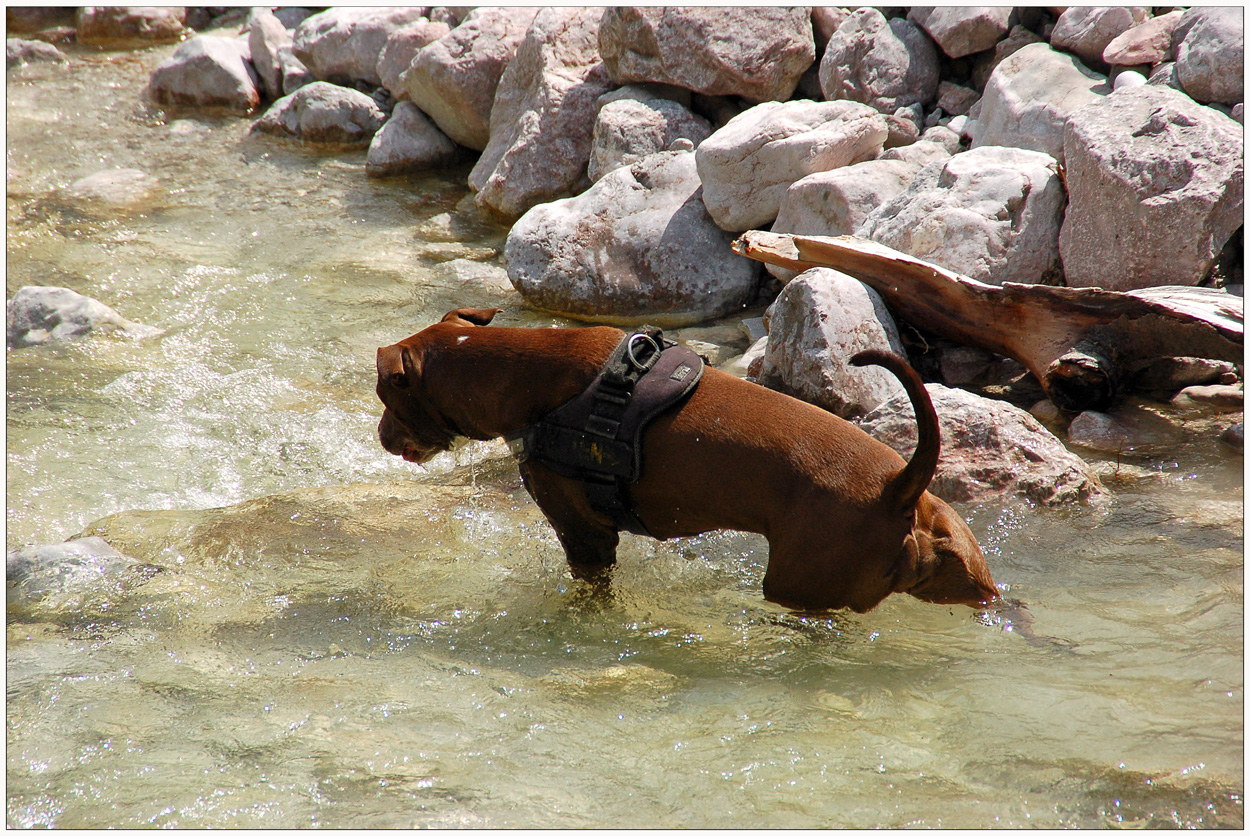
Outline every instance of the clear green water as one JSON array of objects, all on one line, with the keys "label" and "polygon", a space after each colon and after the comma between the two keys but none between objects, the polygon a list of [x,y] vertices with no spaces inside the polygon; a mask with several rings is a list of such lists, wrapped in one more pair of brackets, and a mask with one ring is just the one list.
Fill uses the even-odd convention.
[{"label": "clear green water", "polygon": [[[1000,584],[1028,610],[980,616],[896,596],[868,615],[799,618],[761,600],[766,547],[760,538],[727,533],[663,544],[626,536],[611,599],[594,598],[568,577],[558,545],[498,445],[471,445],[419,472],[377,446],[373,352],[461,305],[501,306],[504,324],[553,324],[489,282],[462,282],[444,261],[494,259],[504,234],[465,208],[464,170],[404,181],[369,182],[362,153],[330,155],[247,135],[248,120],[163,113],[144,104],[139,91],[170,47],[135,53],[76,53],[68,69],[34,68],[8,74],[8,295],[24,284],[68,285],[164,333],[140,342],[115,336],[7,353],[8,548],[92,533],[164,571],[140,588],[8,613],[7,626],[7,824],[18,827],[894,827],[1241,826],[1243,822],[1243,504],[1241,459],[1219,452],[1209,432],[1178,433],[1168,456],[1134,462],[1145,475],[1112,481],[1113,498],[1093,508],[1054,511],[1008,502],[964,507]],[[109,168],[139,168],[158,178],[165,196],[137,213],[88,211],[58,193],[73,180]]]}]

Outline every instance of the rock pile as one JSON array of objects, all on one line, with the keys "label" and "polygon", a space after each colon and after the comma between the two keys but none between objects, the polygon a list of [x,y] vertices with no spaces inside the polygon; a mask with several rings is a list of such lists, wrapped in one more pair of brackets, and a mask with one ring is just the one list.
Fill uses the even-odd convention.
[{"label": "rock pile", "polygon": [[[1241,284],[1243,15],[1234,7],[1183,9],[1155,15],[1149,7],[916,7],[902,8],[650,7],[526,8],[374,7],[306,11],[254,9],[235,39],[195,34],[152,74],[151,95],[159,103],[252,112],[271,102],[254,129],[299,140],[369,148],[367,173],[388,176],[442,167],[478,153],[468,183],[482,212],[512,224],[505,251],[510,281],[529,304],[586,321],[692,323],[732,313],[777,291],[761,283],[762,271],[729,251],[732,234],[751,229],[865,237],[988,283],[1012,282],[1126,289],[1168,284]],[[850,415],[877,408],[889,393],[830,378],[845,346],[903,348],[884,305],[844,278],[773,270],[789,286],[772,308],[767,347],[757,364],[764,380]],[[151,41],[188,35],[183,10],[153,10],[146,31],[131,11],[79,11],[79,39],[114,43],[143,30]],[[823,317],[854,295],[858,313]],[[1091,494],[1075,476],[1063,495]],[[856,336],[868,321],[877,332],[867,343]]]}]

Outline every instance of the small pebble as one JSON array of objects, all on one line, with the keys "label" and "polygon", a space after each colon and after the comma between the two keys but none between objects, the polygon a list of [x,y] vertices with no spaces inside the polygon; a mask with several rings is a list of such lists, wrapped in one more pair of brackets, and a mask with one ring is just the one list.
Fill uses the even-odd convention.
[{"label": "small pebble", "polygon": [[1227,428],[1220,436],[1220,441],[1233,450],[1239,453],[1243,451],[1244,439],[1244,423],[1237,423]]},{"label": "small pebble", "polygon": [[1147,85],[1147,78],[1139,72],[1129,70],[1121,72],[1117,75],[1113,83],[1113,89],[1117,91],[1123,89]]}]

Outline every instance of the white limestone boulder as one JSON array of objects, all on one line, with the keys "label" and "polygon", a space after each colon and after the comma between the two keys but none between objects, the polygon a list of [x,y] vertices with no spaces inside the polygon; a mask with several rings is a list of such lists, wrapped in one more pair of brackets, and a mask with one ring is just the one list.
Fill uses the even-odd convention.
[{"label": "white limestone boulder", "polygon": [[856,234],[986,283],[1054,283],[1060,278],[1059,233],[1066,198],[1055,159],[1043,153],[1007,147],[981,147],[926,165],[902,193],[870,214]]},{"label": "white limestone boulder", "polygon": [[755,263],[732,253],[732,235],[717,227],[705,210],[692,151],[658,153],[609,173],[581,195],[536,206],[519,219],[508,234],[505,253],[509,278],[527,302],[536,307],[584,320],[629,324],[647,322],[667,328],[686,325],[735,313],[754,297],[758,274]]},{"label": "white limestone boulder", "polygon": [[460,145],[479,151],[485,150],[490,139],[491,114],[499,81],[539,10],[535,7],[510,8],[480,7],[470,12],[465,20],[444,36],[419,50],[408,69],[400,74],[399,81],[410,100],[432,119],[443,132]]},{"label": "white limestone boulder", "polygon": [[759,383],[816,405],[845,418],[859,418],[903,390],[896,377],[882,367],[852,367],[848,361],[856,352],[874,348],[905,356],[894,321],[879,294],[862,283],[830,268],[816,268],[803,272],[786,285],[767,311],[768,340],[758,378]]},{"label": "white limestone boulder", "polygon": [[789,102],[765,102],[744,111],[703,141],[695,153],[700,178],[704,186],[703,197],[711,216],[723,229],[736,232],[758,227],[773,221],[788,187],[804,176],[874,158],[882,151],[889,129],[882,115],[867,105],[848,101],[818,102],[800,100]]},{"label": "white limestone boulder", "polygon": [[1236,105],[1244,100],[1244,9],[1236,6],[1190,8],[1184,12],[1176,30],[1180,35],[1175,47],[1178,78],[1182,89],[1194,99],[1205,104]]},{"label": "white limestone boulder", "polygon": [[816,60],[810,7],[734,6],[658,7],[609,7],[604,10],[599,37],[599,49],[612,80],[618,84],[645,82],[670,84],[711,96],[739,96],[750,102],[783,101],[790,97],[803,74]]},{"label": "white limestone boulder", "polygon": [[252,67],[230,39],[214,36],[197,36],[180,44],[170,57],[157,66],[150,77],[148,91],[153,100],[163,105],[220,108],[240,113],[250,113],[261,103],[260,81]]},{"label": "white limestone boulder", "polygon": [[1098,101],[1112,92],[1105,76],[1092,71],[1071,56],[1054,50],[1045,44],[1039,43],[1023,47],[1002,61],[990,76],[980,103],[972,146],[1008,146],[1044,152],[1063,163],[1064,127],[1070,114],[1082,106]]},{"label": "white limestone boulder", "polygon": [[306,142],[327,145],[367,145],[386,120],[386,115],[371,97],[356,90],[321,81],[317,81],[302,87],[274,103],[253,125],[251,131],[300,139]]},{"label": "white limestone boulder", "polygon": [[366,175],[373,177],[388,177],[452,165],[458,160],[458,147],[445,135],[412,103],[404,101],[396,104],[390,117],[374,135],[369,146],[366,164]]},{"label": "white limestone boulder", "polygon": [[[982,502],[1017,497],[1048,506],[1083,502],[1102,493],[1101,484],[1092,469],[1029,413],[1005,401],[993,400],[933,383],[925,384],[939,419],[941,448],[937,471],[928,490],[948,502]],[[861,428],[908,459],[914,453],[917,441],[916,423],[910,402],[904,394],[883,404],[859,422]]]},{"label": "white limestone boulder", "polygon": [[677,101],[648,93],[646,87],[632,86],[620,89],[628,92],[621,96],[617,90],[600,97],[599,108],[592,133],[590,158],[587,173],[590,180],[595,182],[614,169],[630,164],[651,154],[670,149],[675,141],[685,139],[696,149],[712,132],[712,126],[706,119],[694,113]]},{"label": "white limestone boulder", "polygon": [[1050,36],[1050,43],[1053,48],[1075,55],[1088,65],[1099,65],[1102,61],[1105,48],[1117,37],[1132,28],[1146,21],[1152,15],[1149,7],[1091,6],[1072,6],[1065,9],[1056,22]]},{"label": "white limestone boulder", "polygon": [[990,49],[1008,33],[1014,8],[1009,6],[992,7],[958,6],[930,7],[910,7],[907,18],[921,27],[948,57],[957,58]]},{"label": "white limestone boulder", "polygon": [[516,219],[535,205],[578,193],[590,184],[587,175],[598,98],[612,87],[598,53],[598,27],[602,11],[596,8],[552,7],[539,11],[500,80],[491,113],[491,138],[468,178],[478,207],[504,219]]},{"label": "white limestone boulder", "polygon": [[309,70],[316,79],[344,85],[351,85],[358,81],[378,87],[382,82],[377,71],[378,59],[390,35],[398,29],[423,17],[425,9],[421,7],[356,7],[345,6],[330,8],[305,19],[296,29],[292,41],[293,53]]},{"label": "white limestone boulder", "polygon": [[819,67],[819,85],[826,99],[831,101],[844,99],[868,104],[883,113],[892,114],[899,108],[917,104],[926,105],[934,101],[940,79],[937,47],[919,26],[903,18],[886,19],[876,8],[858,8],[844,20],[830,38]]},{"label": "white limestone boulder", "polygon": [[1242,125],[1215,110],[1198,104],[1184,94],[1168,87],[1151,85],[1126,89],[1077,111],[1069,118],[1065,138],[1066,176],[1069,202],[1059,241],[1067,283],[1075,287],[1097,286],[1122,291],[1161,285],[1195,285],[1205,277],[1228,238],[1242,224],[1244,177]]}]

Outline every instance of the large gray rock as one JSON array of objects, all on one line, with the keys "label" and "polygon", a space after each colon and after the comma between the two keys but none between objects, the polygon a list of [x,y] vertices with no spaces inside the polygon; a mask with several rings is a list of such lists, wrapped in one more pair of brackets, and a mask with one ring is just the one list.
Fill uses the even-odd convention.
[{"label": "large gray rock", "polygon": [[1060,277],[1058,237],[1066,198],[1056,162],[1049,155],[1015,148],[984,147],[957,154],[944,162],[929,163],[900,195],[870,214],[856,234],[987,283],[1052,283]]},{"label": "large gray rock", "polygon": [[669,148],[676,140],[685,139],[696,149],[712,132],[711,124],[676,101],[648,94],[644,87],[632,86],[620,89],[632,92],[618,98],[613,92],[602,97],[592,133],[591,150],[587,173],[592,182],[597,181],[610,171]]},{"label": "large gray rock", "polygon": [[360,145],[369,143],[386,120],[386,115],[371,97],[361,92],[322,81],[318,81],[300,88],[290,95],[278,100],[251,128],[255,132],[298,138],[306,142],[330,145]]},{"label": "large gray rock", "polygon": [[992,73],[1002,61],[1026,46],[1035,43],[1042,43],[1043,39],[1031,30],[1018,24],[1012,27],[1005,38],[997,42],[992,54],[987,51],[974,57],[971,81],[971,86],[978,90],[984,89]]},{"label": "large gray rock", "polygon": [[1184,94],[1161,85],[1124,89],[1071,115],[1065,136],[1066,176],[1070,201],[1059,241],[1068,285],[1125,290],[1161,285],[1195,285],[1207,274],[1222,247],[1242,222],[1244,169],[1242,126],[1213,109],[1199,105]]},{"label": "large gray rock", "polygon": [[278,59],[282,84],[282,94],[289,96],[297,90],[316,81],[313,75],[293,53],[292,49],[289,45],[278,48]]},{"label": "large gray rock", "polygon": [[819,83],[826,100],[846,99],[867,104],[883,113],[892,114],[899,108],[917,104],[928,104],[934,100],[940,79],[937,49],[930,38],[914,23],[902,18],[888,20],[875,8],[860,8],[847,17],[830,38],[819,68]]},{"label": "large gray rock", "polygon": [[485,149],[490,139],[491,112],[500,79],[539,9],[532,7],[518,8],[481,7],[473,10],[461,24],[442,37],[419,50],[409,69],[402,73],[399,80],[409,99],[428,115],[443,132],[460,145],[480,151]]},{"label": "large gray rock", "polygon": [[946,7],[911,7],[907,15],[908,19],[920,26],[949,58],[958,58],[990,49],[1008,33],[1014,8],[1009,6],[995,7],[950,6]]},{"label": "large gray rock", "polygon": [[804,176],[874,158],[881,152],[889,130],[884,118],[871,107],[851,101],[819,102],[799,100],[790,102],[765,102],[742,112],[705,140],[695,152],[699,175],[704,186],[703,199],[715,223],[729,231],[744,231],[773,221],[788,187]]},{"label": "large gray rock", "polygon": [[809,7],[752,7],[746,6],[662,7],[609,7],[603,12],[599,48],[612,79],[617,83],[648,82],[671,84],[703,94],[740,96],[751,102],[784,101],[791,96],[801,77],[816,58]]},{"label": "large gray rock", "polygon": [[185,25],[185,7],[155,7],[83,7],[78,10],[76,23],[77,39],[81,44],[116,49],[139,47],[159,43],[177,42],[190,32]]},{"label": "large gray rock", "polygon": [[[939,419],[942,446],[936,474],[928,489],[938,497],[951,502],[995,501],[1007,497],[1020,497],[1044,505],[1057,505],[1084,501],[1103,492],[1098,478],[1084,461],[1066,449],[1064,445],[1029,413],[1004,401],[992,400],[930,382],[926,386]],[[882,404],[860,423],[861,428],[909,459],[916,448],[917,432],[913,410],[905,395]]]},{"label": "large gray rock", "polygon": [[[923,167],[921,163],[895,159],[877,159],[807,176],[792,184],[786,192],[771,232],[804,235],[836,236],[853,234],[871,213],[903,192]],[[784,282],[794,277],[796,272],[769,264],[768,271]]]},{"label": "large gray rock", "polygon": [[451,30],[447,23],[423,18],[396,29],[390,34],[377,61],[377,72],[383,86],[397,99],[407,99],[408,94],[400,79],[402,75],[411,65],[419,50],[447,35]]},{"label": "large gray rock", "polygon": [[1173,35],[1184,13],[1178,10],[1156,17],[1152,17],[1120,34],[1107,44],[1102,53],[1102,60],[1109,65],[1122,66],[1153,66],[1163,62],[1173,60],[1175,54]]},{"label": "large gray rock", "polygon": [[990,76],[980,103],[972,146],[1009,146],[1044,152],[1063,163],[1065,123],[1072,112],[1111,93],[1106,77],[1091,71],[1074,58],[1039,43],[1024,47],[1002,61]]},{"label": "large gray rock", "polygon": [[1115,38],[1149,18],[1151,14],[1150,7],[1133,7],[1073,6],[1067,8],[1059,17],[1051,33],[1050,42],[1052,47],[1075,55],[1087,64],[1096,65],[1101,63],[1104,50]]},{"label": "large gray rock", "polygon": [[258,79],[253,69],[230,39],[213,36],[196,36],[178,46],[170,57],[160,64],[152,73],[148,89],[151,96],[158,103],[177,106],[218,107],[241,113],[250,113],[259,105],[261,98]]},{"label": "large gray rock", "polygon": [[903,390],[896,377],[880,367],[851,367],[847,360],[857,352],[868,349],[884,350],[905,356],[895,323],[879,294],[862,283],[830,268],[816,268],[804,272],[788,283],[767,311],[768,339],[758,380],[761,384],[821,407],[847,419],[862,416]]},{"label": "large gray rock", "polygon": [[366,160],[366,174],[373,177],[387,177],[451,165],[455,163],[459,153],[456,145],[445,135],[412,103],[404,101],[396,104],[390,117],[372,138]]},{"label": "large gray rock", "polygon": [[7,553],[6,568],[6,608],[11,614],[26,615],[90,610],[114,597],[147,583],[163,569],[151,564],[145,564],[118,551],[97,535],[52,545],[28,545]]},{"label": "large gray rock", "polygon": [[318,80],[347,85],[360,81],[376,86],[382,83],[377,71],[378,58],[394,30],[423,18],[425,9],[421,7],[333,7],[305,19],[295,31],[292,44],[294,54]]},{"label": "large gray rock", "polygon": [[128,321],[111,308],[96,300],[66,288],[49,286],[23,286],[6,304],[7,346],[14,349],[54,342],[65,342],[81,338],[94,331],[120,330],[134,337],[145,337],[159,333],[157,329]]},{"label": "large gray rock", "polygon": [[538,13],[500,80],[491,116],[491,138],[469,177],[469,185],[477,192],[475,203],[481,208],[507,219],[515,219],[535,205],[579,192],[589,185],[587,172],[598,99],[611,85],[598,53],[598,27],[602,12],[599,8],[549,7]]},{"label": "large gray rock", "polygon": [[1177,27],[1179,38],[1176,47],[1177,72],[1182,89],[1199,102],[1232,105],[1242,102],[1244,93],[1244,46],[1243,9],[1236,6],[1192,8],[1185,11]]},{"label": "large gray rock", "polygon": [[267,7],[254,7],[250,14],[248,26],[248,42],[254,68],[259,78],[266,98],[274,101],[284,95],[282,80],[282,66],[278,51],[283,47],[290,47],[292,40],[291,33]]},{"label": "large gray rock", "polygon": [[527,302],[539,308],[586,320],[625,323],[651,322],[664,327],[686,325],[736,312],[753,297],[758,272],[753,261],[736,256],[731,250],[732,236],[715,225],[705,210],[693,152],[663,152],[609,173],[582,195],[537,206],[519,219],[509,233],[504,253],[510,279]]}]

